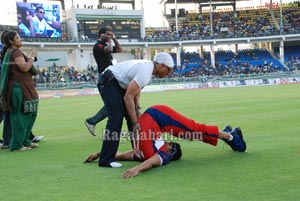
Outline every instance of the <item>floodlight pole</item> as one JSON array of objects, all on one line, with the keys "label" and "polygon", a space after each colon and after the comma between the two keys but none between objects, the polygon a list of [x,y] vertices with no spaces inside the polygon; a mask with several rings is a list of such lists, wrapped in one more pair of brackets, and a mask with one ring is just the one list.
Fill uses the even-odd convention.
[{"label": "floodlight pole", "polygon": [[178,16],[177,7],[177,0],[175,0],[175,20],[176,32],[178,35],[178,21],[177,14]]},{"label": "floodlight pole", "polygon": [[210,22],[211,34],[211,38],[213,35],[213,23],[212,10],[212,1],[210,0]]},{"label": "floodlight pole", "polygon": [[282,0],[280,0],[280,34],[282,34],[283,28],[282,14]]},{"label": "floodlight pole", "polygon": [[[175,21],[176,31],[176,35],[178,35],[178,19],[177,4],[177,0],[175,0]],[[177,66],[181,66],[180,58],[180,54],[181,48],[180,50],[181,45],[178,45],[177,48],[177,52],[176,56]]]}]

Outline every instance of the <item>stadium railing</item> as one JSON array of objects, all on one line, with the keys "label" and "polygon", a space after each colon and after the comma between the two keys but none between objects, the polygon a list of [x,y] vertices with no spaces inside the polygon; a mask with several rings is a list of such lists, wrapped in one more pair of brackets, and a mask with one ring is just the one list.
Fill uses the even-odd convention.
[{"label": "stadium railing", "polygon": [[[221,76],[205,76],[185,77],[181,77],[163,78],[157,79],[159,78],[155,78],[151,80],[150,85],[159,85],[185,83],[194,82],[203,83],[207,82],[226,81],[234,81],[262,79],[283,78],[287,78],[300,76],[300,71],[296,71],[294,72],[282,72],[274,73],[252,74],[245,74]],[[36,84],[36,88],[40,91],[45,90],[56,90],[73,89],[96,88],[96,86],[95,82],[70,82],[66,83],[62,82],[55,82],[57,83],[52,83]]]}]

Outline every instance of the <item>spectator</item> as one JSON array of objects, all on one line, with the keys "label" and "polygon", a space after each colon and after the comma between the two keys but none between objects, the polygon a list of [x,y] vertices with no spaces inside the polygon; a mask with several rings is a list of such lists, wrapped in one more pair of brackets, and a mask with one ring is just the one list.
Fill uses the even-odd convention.
[{"label": "spectator", "polygon": [[23,7],[17,7],[17,13],[18,23],[18,27],[19,31],[18,32],[21,37],[24,36],[22,37],[26,36],[27,37],[34,36],[33,24],[32,17],[29,10]]},{"label": "spectator", "polygon": [[52,5],[53,9],[51,13],[52,14],[48,14],[46,15],[45,13],[44,17],[46,21],[54,30],[53,37],[61,37],[61,32],[60,17],[60,13],[58,5]]},{"label": "spectator", "polygon": [[53,32],[54,34],[54,29],[46,22],[45,17],[45,12],[43,8],[44,7],[36,7],[36,16],[32,18],[33,21],[34,33],[36,37],[52,37]]},{"label": "spectator", "polygon": [[[0,124],[3,120],[3,132],[2,137],[3,135],[3,140],[1,140],[1,149],[5,149],[9,148],[9,145],[11,137],[11,126],[9,112],[3,113],[2,108],[1,106],[0,108]],[[33,142],[38,142],[44,138],[44,136],[35,136],[31,131],[30,137],[29,139]],[[4,40],[4,35],[9,31],[4,31],[1,36],[1,42],[5,47]],[[2,57],[1,55],[0,64],[0,74],[1,76],[2,62]]]},{"label": "spectator", "polygon": [[29,139],[31,131],[37,115],[38,105],[38,95],[33,84],[32,75],[36,75],[36,71],[32,64],[37,54],[34,50],[29,58],[23,54],[19,48],[22,47],[22,41],[18,33],[14,31],[9,31],[4,35],[3,40],[5,45],[1,53],[1,59],[3,62],[0,83],[1,88],[0,89],[2,108],[4,112],[10,112],[10,120],[12,128],[12,137],[10,141],[10,150],[13,151],[18,150],[25,151],[38,146]]}]

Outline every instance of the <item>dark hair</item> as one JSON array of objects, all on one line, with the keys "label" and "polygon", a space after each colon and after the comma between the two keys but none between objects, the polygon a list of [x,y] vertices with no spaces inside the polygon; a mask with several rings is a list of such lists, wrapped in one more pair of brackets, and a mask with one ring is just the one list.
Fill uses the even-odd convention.
[{"label": "dark hair", "polygon": [[4,38],[5,34],[9,31],[7,30],[6,30],[2,32],[1,38],[1,42],[3,45],[3,47],[0,53],[0,61],[3,61],[5,53],[7,48],[6,49],[6,44],[4,42]]},{"label": "dark hair", "polygon": [[27,26],[27,29],[30,25],[27,19],[26,20],[27,15],[26,13],[27,11],[30,12],[30,10],[24,7],[17,7],[17,14],[20,14],[22,16],[22,20],[23,24]]},{"label": "dark hair", "polygon": [[100,28],[98,34],[99,39],[101,35],[102,34],[106,33],[106,31],[112,31],[112,28],[108,26],[107,26]]},{"label": "dark hair", "polygon": [[44,8],[40,6],[36,7],[36,10],[35,11],[37,12],[42,9],[43,11],[44,9]]},{"label": "dark hair", "polygon": [[0,56],[1,61],[3,61],[5,53],[6,53],[7,49],[11,47],[10,39],[11,40],[13,41],[15,36],[16,36],[17,32],[12,30],[7,30],[9,31],[4,31],[1,36],[1,41],[4,45],[4,46],[1,52],[1,58]]},{"label": "dark hair", "polygon": [[1,43],[5,45],[4,42],[4,35],[10,30],[6,30],[2,32],[1,39]]},{"label": "dark hair", "polygon": [[180,144],[173,142],[172,143],[171,157],[171,161],[175,161],[180,159],[182,155],[182,153],[181,149]]}]

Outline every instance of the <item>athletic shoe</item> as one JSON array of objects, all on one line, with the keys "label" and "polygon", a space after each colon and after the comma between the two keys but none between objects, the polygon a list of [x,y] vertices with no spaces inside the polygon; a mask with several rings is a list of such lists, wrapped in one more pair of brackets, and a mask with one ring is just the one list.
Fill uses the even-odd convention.
[{"label": "athletic shoe", "polygon": [[32,139],[32,142],[36,143],[34,142],[38,142],[42,140],[43,140],[44,136],[36,136]]},{"label": "athletic shoe", "polygon": [[241,129],[238,127],[236,128],[232,131],[231,132],[230,134],[233,136],[233,140],[232,141],[228,141],[224,140],[232,149],[234,151],[245,152],[246,148],[246,144],[243,138],[243,135]]},{"label": "athletic shoe", "polygon": [[9,147],[9,145],[5,143],[2,143],[1,145],[1,149],[8,149]]},{"label": "athletic shoe", "polygon": [[112,168],[118,168],[122,167],[122,164],[117,162],[111,162],[110,165]]},{"label": "athletic shoe", "polygon": [[115,161],[109,162],[103,161],[105,162],[101,161],[102,162],[99,161],[98,165],[100,166],[98,167],[102,167],[115,168],[119,168],[123,166],[122,164]]},{"label": "athletic shoe", "polygon": [[223,130],[224,132],[229,133],[232,131],[232,127],[230,125],[226,125]]},{"label": "athletic shoe", "polygon": [[96,136],[95,129],[95,125],[93,125],[89,123],[86,121],[85,120],[85,124],[89,131],[93,136]]}]

